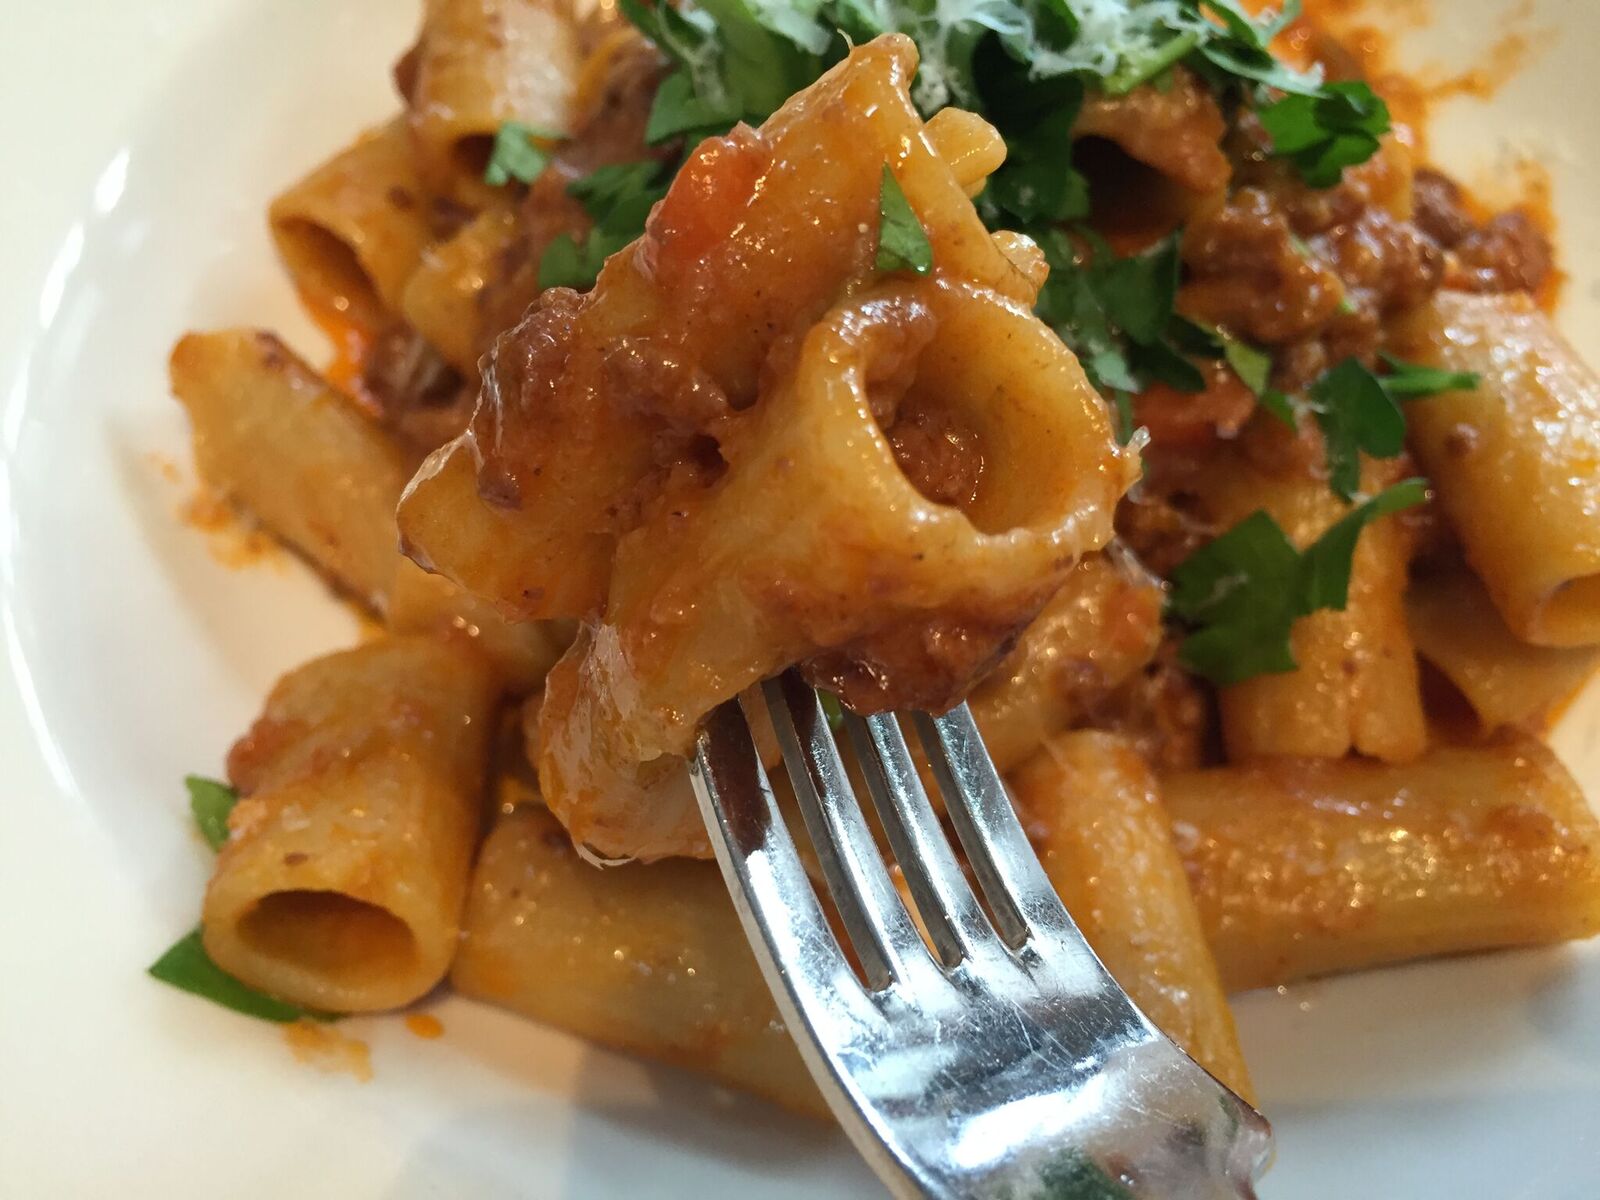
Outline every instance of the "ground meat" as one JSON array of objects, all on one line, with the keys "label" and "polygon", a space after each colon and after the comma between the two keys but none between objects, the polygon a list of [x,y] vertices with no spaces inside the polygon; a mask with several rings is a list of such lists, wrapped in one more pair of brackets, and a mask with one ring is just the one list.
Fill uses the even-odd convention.
[{"label": "ground meat", "polygon": [[845,706],[858,713],[920,710],[941,713],[961,702],[983,677],[990,673],[1011,647],[1021,629],[1034,614],[999,613],[931,615],[926,619],[900,622],[895,626],[818,653],[798,665],[808,683],[836,694]]},{"label": "ground meat", "polygon": [[[1180,486],[1162,486],[1161,481],[1146,478],[1120,501],[1116,516],[1116,531],[1121,542],[1135,554],[1140,563],[1158,575],[1166,577],[1191,554],[1221,532],[1198,515],[1195,497]],[[1148,465],[1156,466],[1163,460],[1152,457]]]},{"label": "ground meat", "polygon": [[471,412],[472,392],[455,370],[438,355],[426,341],[404,324],[395,324],[377,338],[365,362],[361,390],[377,404],[385,424],[416,450],[425,453],[456,436],[465,426]]},{"label": "ground meat", "polygon": [[1313,334],[1337,314],[1345,292],[1331,265],[1312,255],[1291,228],[1288,216],[1267,191],[1250,186],[1237,192],[1227,203],[1191,224],[1184,236],[1182,254],[1190,277],[1181,294],[1180,307],[1188,314],[1226,328],[1253,341],[1275,345]]},{"label": "ground meat", "polygon": [[1414,178],[1414,224],[1443,249],[1452,249],[1474,230],[1474,224],[1466,209],[1464,197],[1459,185],[1441,172],[1430,168],[1419,168]]},{"label": "ground meat", "polygon": [[918,491],[934,503],[963,507],[975,501],[984,464],[982,450],[975,432],[943,406],[931,406],[913,395],[899,406],[894,423],[886,432],[898,465]]},{"label": "ground meat", "polygon": [[1183,770],[1203,766],[1218,758],[1213,699],[1209,689],[1177,663],[1178,639],[1170,636],[1162,645],[1154,660],[1093,709],[1079,726],[1118,734],[1129,740],[1142,757],[1160,770]]},{"label": "ground meat", "polygon": [[1536,291],[1548,276],[1553,266],[1553,254],[1549,241],[1525,213],[1513,211],[1497,215],[1482,227],[1467,234],[1455,248],[1455,260],[1451,265],[1447,282],[1451,288],[1475,292],[1498,293],[1517,291]]},{"label": "ground meat", "polygon": [[1184,313],[1217,324],[1255,342],[1280,348],[1274,385],[1290,392],[1302,390],[1328,367],[1349,356],[1369,360],[1380,346],[1384,323],[1393,314],[1426,301],[1444,279],[1445,259],[1437,244],[1412,223],[1395,218],[1385,207],[1363,202],[1364,189],[1353,184],[1314,193],[1295,183],[1276,188],[1242,187],[1226,204],[1192,224],[1184,237],[1183,252],[1189,276],[1179,303]]}]

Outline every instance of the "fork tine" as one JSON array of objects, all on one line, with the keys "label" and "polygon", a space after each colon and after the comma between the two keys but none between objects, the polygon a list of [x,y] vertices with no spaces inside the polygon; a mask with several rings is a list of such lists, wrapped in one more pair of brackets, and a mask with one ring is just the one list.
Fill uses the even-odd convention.
[{"label": "fork tine", "polygon": [[869,987],[875,991],[930,964],[927,948],[896,891],[850,783],[819,698],[797,673],[790,671],[762,685],[787,768],[824,877],[859,958]]},{"label": "fork tine", "polygon": [[1090,960],[1094,959],[1044,871],[1017,818],[1007,794],[967,707],[963,704],[940,718],[920,712],[912,715],[946,803],[947,811],[993,911],[1002,935],[1015,946],[1033,938],[1058,939],[1081,946]]},{"label": "fork tine", "polygon": [[746,723],[736,702],[716,708],[705,720],[690,767],[691,780],[717,858],[752,947],[775,994],[793,993],[791,1006],[803,1011],[810,1006],[866,1001],[864,993],[827,920],[781,816]]},{"label": "fork tine", "polygon": [[891,847],[936,950],[945,966],[952,966],[995,942],[994,930],[960,868],[938,818],[926,796],[897,719],[889,713],[863,718],[847,712],[843,718]]}]

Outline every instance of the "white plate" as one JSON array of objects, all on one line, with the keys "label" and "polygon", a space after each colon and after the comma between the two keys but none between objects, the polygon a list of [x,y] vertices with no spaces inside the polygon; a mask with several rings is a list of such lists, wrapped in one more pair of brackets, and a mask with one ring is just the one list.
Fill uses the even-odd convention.
[{"label": "white plate", "polygon": [[[188,826],[179,777],[213,770],[280,670],[351,637],[351,623],[297,567],[227,571],[173,514],[186,490],[163,479],[152,454],[187,463],[185,426],[164,382],[165,349],[184,328],[267,323],[316,353],[267,247],[263,206],[275,189],[393,108],[386,69],[411,34],[414,4],[380,0],[289,4],[252,0],[65,1],[47,6],[10,3],[1,24],[0,133],[8,173],[0,192],[0,693],[0,1197],[385,1197],[831,1196],[875,1193],[841,1141],[667,1070],[646,1067],[461,1000],[438,1005],[447,1036],[424,1043],[391,1019],[348,1022],[371,1045],[377,1078],[365,1085],[294,1063],[278,1032],[147,982],[142,968],[194,919],[207,858]],[[1267,1197],[1584,1198],[1600,1195],[1600,946],[1433,964],[1248,998],[1239,1005],[1246,1048],[1281,1140]],[[1600,6],[1545,0],[1536,15],[1564,32],[1490,107],[1455,110],[1435,141],[1440,155],[1475,181],[1523,150],[1553,167],[1570,285],[1564,322],[1581,344],[1600,346],[1600,218],[1585,201],[1600,192],[1600,102],[1588,49],[1600,38]],[[1560,747],[1594,793],[1600,792],[1600,693],[1564,724]],[[1426,52],[1479,47],[1496,26],[1497,0],[1456,0]]]}]

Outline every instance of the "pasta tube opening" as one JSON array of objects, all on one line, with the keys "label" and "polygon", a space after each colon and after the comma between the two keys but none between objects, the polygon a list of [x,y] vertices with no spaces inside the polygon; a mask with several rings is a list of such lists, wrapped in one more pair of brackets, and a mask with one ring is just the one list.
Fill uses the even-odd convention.
[{"label": "pasta tube opening", "polygon": [[353,987],[375,975],[411,974],[418,961],[418,946],[408,923],[385,907],[334,890],[294,889],[266,893],[238,922],[239,939],[255,954],[293,968],[315,972],[340,987]]},{"label": "pasta tube opening", "polygon": [[382,305],[371,276],[364,270],[356,253],[350,244],[326,226],[309,219],[296,218],[275,222],[274,231],[278,252],[303,294],[316,303],[347,315],[365,328],[376,328],[381,322]]}]

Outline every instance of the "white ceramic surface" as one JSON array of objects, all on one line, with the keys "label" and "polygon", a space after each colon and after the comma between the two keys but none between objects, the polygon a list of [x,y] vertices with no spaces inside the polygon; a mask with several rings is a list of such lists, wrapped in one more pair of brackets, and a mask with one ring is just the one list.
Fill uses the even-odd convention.
[{"label": "white ceramic surface", "polygon": [[[227,570],[174,514],[188,487],[162,478],[159,457],[187,464],[185,425],[165,386],[165,350],[186,327],[270,324],[316,356],[320,349],[273,263],[264,229],[264,202],[278,187],[392,108],[386,69],[411,34],[415,5],[397,0],[65,0],[47,5],[0,0],[0,141],[7,169],[0,195],[0,981],[0,1197],[241,1198],[804,1197],[877,1194],[840,1140],[668,1070],[651,1068],[457,999],[437,1004],[446,1037],[421,1042],[394,1020],[351,1020],[344,1028],[371,1043],[376,1079],[366,1085],[296,1064],[277,1031],[148,982],[143,967],[193,921],[207,857],[188,825],[179,777],[212,771],[279,671],[351,637],[352,623],[297,566]],[[1417,966],[1243,999],[1239,1007],[1245,1045],[1281,1143],[1266,1197],[1591,1200],[1600,1186],[1600,945]],[[1585,0],[1540,0],[1528,25],[1562,30],[1488,109],[1465,103],[1447,111],[1435,149],[1474,182],[1529,152],[1552,167],[1571,285],[1563,318],[1570,332],[1600,356],[1600,219],[1586,199],[1600,193],[1600,105],[1589,50],[1600,33],[1600,7]],[[1459,59],[1478,52],[1499,26],[1500,0],[1441,2],[1452,26],[1410,39],[1414,56]],[[1559,748],[1600,795],[1600,694],[1593,691],[1562,727]]]}]

